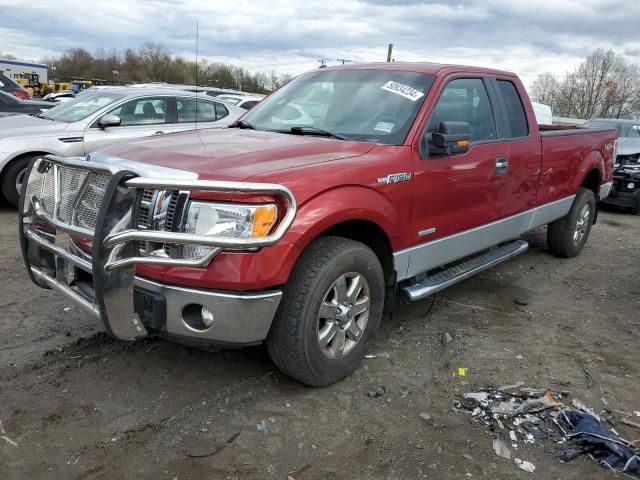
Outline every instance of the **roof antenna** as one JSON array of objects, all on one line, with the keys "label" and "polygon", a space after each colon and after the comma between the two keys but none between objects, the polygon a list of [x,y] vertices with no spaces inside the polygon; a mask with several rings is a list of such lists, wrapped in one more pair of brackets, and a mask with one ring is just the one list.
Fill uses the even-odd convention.
[{"label": "roof antenna", "polygon": [[195,69],[195,82],[196,86],[195,115],[195,128],[197,131],[198,125],[198,99],[199,89],[198,72],[199,68],[198,59],[198,55],[199,33],[199,25],[196,21],[196,41],[195,58],[196,62]]}]

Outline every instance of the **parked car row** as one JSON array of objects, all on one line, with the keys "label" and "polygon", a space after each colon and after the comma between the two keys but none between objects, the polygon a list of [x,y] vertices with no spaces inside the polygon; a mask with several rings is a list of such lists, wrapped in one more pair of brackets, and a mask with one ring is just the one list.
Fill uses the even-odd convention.
[{"label": "parked car row", "polygon": [[28,90],[25,89],[12,79],[0,72],[0,91],[11,94],[20,99],[27,100],[32,98],[32,97]]},{"label": "parked car row", "polygon": [[67,156],[84,156],[93,151],[113,144],[151,135],[161,135],[185,130],[226,127],[242,115],[245,110],[224,101],[182,90],[174,90],[167,88],[144,88],[124,87],[96,88],[80,94],[68,102],[32,116],[14,115],[0,118],[0,182],[3,194],[10,204],[17,206],[25,169],[33,158],[48,154]]},{"label": "parked car row", "polygon": [[9,115],[22,114],[36,114],[41,113],[55,106],[56,105],[49,102],[30,100],[22,100],[16,96],[0,90],[0,117]]}]

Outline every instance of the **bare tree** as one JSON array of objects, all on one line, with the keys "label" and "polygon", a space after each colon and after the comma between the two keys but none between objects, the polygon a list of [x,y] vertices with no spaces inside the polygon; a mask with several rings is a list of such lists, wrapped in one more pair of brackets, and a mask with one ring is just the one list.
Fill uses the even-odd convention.
[{"label": "bare tree", "polygon": [[611,50],[598,49],[583,61],[575,71],[567,73],[563,80],[558,80],[550,73],[544,73],[538,76],[532,87],[532,93],[539,101],[551,105],[556,114],[587,119],[601,117],[631,118],[640,115],[640,85],[638,68],[626,62],[624,58]]}]

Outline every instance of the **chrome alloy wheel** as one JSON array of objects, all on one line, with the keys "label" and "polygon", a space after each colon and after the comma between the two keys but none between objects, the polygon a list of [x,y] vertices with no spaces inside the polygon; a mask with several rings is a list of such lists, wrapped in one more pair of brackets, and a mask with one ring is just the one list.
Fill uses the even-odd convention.
[{"label": "chrome alloy wheel", "polygon": [[16,177],[15,183],[16,189],[18,196],[20,196],[22,189],[22,185],[25,180],[25,179],[27,168],[24,169],[19,171]]},{"label": "chrome alloy wheel", "polygon": [[584,238],[586,233],[589,226],[590,218],[590,208],[588,204],[585,204],[579,212],[577,221],[576,226],[573,237],[574,242],[581,243]]},{"label": "chrome alloy wheel", "polygon": [[342,358],[350,352],[355,347],[362,337],[368,322],[370,307],[370,291],[368,282],[363,275],[353,272],[349,272],[340,276],[327,291],[320,306],[317,321],[317,336],[319,345],[323,354],[332,359]]}]

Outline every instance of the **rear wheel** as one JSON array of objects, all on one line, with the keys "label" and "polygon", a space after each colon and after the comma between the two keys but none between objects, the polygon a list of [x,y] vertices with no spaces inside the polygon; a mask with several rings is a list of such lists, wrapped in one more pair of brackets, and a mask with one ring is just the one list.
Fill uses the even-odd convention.
[{"label": "rear wheel", "polygon": [[572,206],[568,214],[564,217],[549,224],[547,235],[548,248],[555,255],[560,257],[569,258],[573,257],[579,254],[587,240],[595,217],[596,209],[595,195],[592,191],[586,188],[580,188],[575,198]]},{"label": "rear wheel", "polygon": [[31,156],[27,156],[15,159],[9,163],[2,173],[1,185],[3,194],[6,199],[12,206],[17,207],[19,202],[19,198],[22,187],[22,183],[26,180],[25,177],[26,171],[32,159],[39,157],[36,155]]},{"label": "rear wheel", "polygon": [[367,345],[375,334],[381,318],[384,300],[384,276],[379,260],[373,251],[362,243],[338,237],[322,237],[311,244],[304,252],[296,265],[284,290],[281,304],[267,339],[268,350],[273,361],[283,372],[304,383],[314,386],[325,386],[344,378],[355,370],[366,352]]}]

